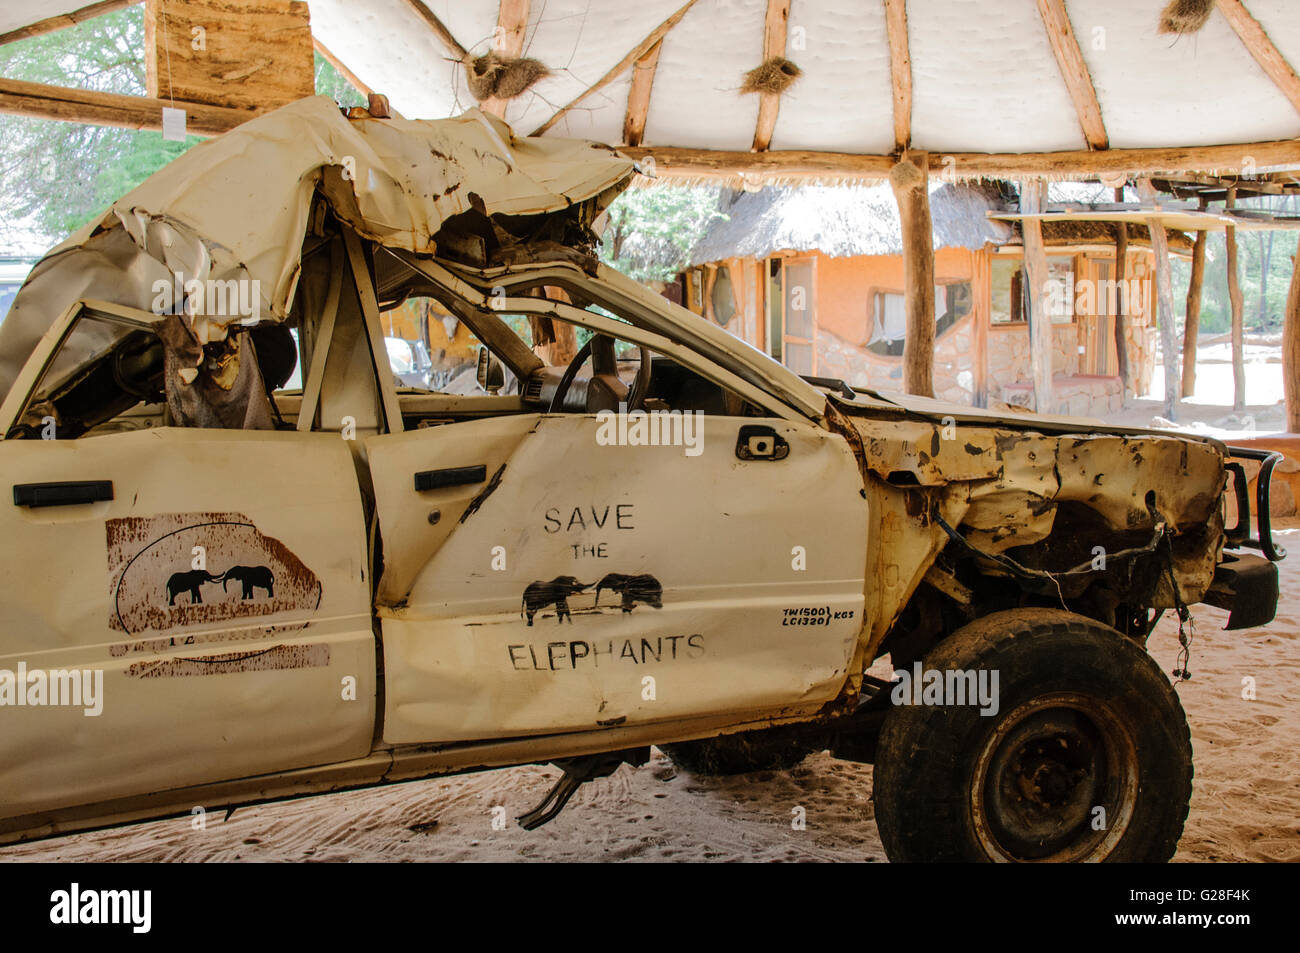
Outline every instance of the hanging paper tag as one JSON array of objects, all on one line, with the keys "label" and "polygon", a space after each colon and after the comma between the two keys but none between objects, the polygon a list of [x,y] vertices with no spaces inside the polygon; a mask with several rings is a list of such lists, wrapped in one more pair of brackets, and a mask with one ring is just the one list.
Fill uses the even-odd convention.
[{"label": "hanging paper tag", "polygon": [[184,109],[180,109],[168,107],[162,107],[162,133],[164,140],[173,141],[184,141],[186,137],[186,113]]}]

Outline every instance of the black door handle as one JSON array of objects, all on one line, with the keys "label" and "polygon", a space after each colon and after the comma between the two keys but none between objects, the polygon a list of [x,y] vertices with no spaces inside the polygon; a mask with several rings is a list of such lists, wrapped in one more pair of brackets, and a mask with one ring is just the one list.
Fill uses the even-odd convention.
[{"label": "black door handle", "polygon": [[416,491],[424,491],[453,486],[486,482],[486,465],[467,466],[415,472],[414,477],[414,487]]},{"label": "black door handle", "polygon": [[13,486],[13,505],[36,508],[50,506],[84,504],[115,499],[112,482],[107,480],[95,480],[18,484]]}]

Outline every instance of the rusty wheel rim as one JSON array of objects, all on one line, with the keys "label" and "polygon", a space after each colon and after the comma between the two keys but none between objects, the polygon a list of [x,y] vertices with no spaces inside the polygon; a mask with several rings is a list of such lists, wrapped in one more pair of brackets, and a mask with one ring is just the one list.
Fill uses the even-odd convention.
[{"label": "rusty wheel rim", "polygon": [[1132,821],[1138,786],[1137,752],[1132,736],[1108,705],[1091,697],[1068,693],[1055,693],[1036,698],[1009,713],[985,742],[976,765],[971,803],[975,833],[989,859],[1012,862],[1088,861],[1105,859],[1115,847]]}]

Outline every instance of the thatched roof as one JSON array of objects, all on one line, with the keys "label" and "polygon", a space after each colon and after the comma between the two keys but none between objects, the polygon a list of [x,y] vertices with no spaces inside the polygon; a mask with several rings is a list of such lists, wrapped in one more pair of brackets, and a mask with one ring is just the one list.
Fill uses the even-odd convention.
[{"label": "thatched roof", "polygon": [[[713,222],[690,255],[690,263],[695,264],[733,257],[762,258],[779,251],[819,251],[831,257],[902,254],[901,228],[895,200],[888,186],[866,187],[809,186],[805,187],[768,187],[755,192],[723,190],[719,208],[728,218]],[[987,211],[1009,207],[998,185],[944,185],[934,189],[930,195],[934,248],[958,247],[978,250],[987,242],[1002,244],[1013,238],[1014,231],[1008,224],[987,219]]]}]

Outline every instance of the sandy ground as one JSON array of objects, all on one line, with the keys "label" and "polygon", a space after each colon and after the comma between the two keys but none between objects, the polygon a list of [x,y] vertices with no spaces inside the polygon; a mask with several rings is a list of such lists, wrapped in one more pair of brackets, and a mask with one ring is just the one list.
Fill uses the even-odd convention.
[{"label": "sandy ground", "polygon": [[[692,777],[656,751],[651,763],[584,785],[556,821],[531,834],[518,828],[512,819],[538,802],[558,774],[555,768],[531,766],[241,809],[227,821],[213,814],[204,830],[194,830],[186,817],[0,849],[0,861],[717,861],[885,861],[871,810],[872,767],[841,762],[819,753],[794,769],[718,779]],[[1277,540],[1298,555],[1281,564],[1282,600],[1276,620],[1268,628],[1231,633],[1222,630],[1227,614],[1207,606],[1196,607],[1191,679],[1178,689],[1191,724],[1196,774],[1190,813],[1176,859],[1183,861],[1300,861],[1300,766],[1296,738],[1300,731],[1300,519],[1278,521]],[[1166,672],[1176,667],[1177,625],[1166,617],[1151,638],[1150,649]],[[505,807],[504,829],[493,828],[493,807]],[[1255,679],[1255,699],[1242,698],[1244,678]],[[806,830],[792,829],[797,807],[806,814]]]}]

